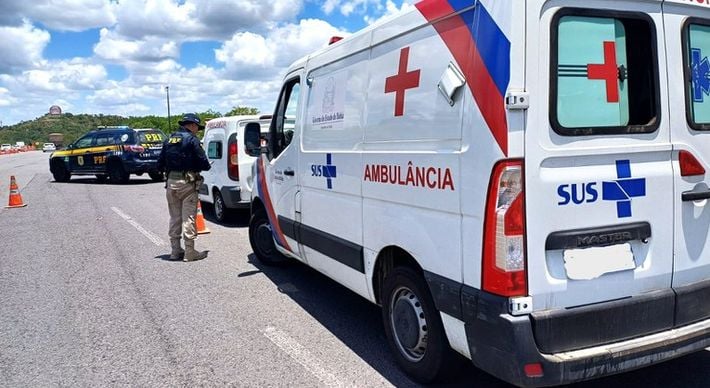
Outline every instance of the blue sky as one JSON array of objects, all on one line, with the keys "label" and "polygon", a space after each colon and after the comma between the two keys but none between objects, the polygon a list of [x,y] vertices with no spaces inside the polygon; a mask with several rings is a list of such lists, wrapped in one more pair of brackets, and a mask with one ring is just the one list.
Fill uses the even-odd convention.
[{"label": "blue sky", "polygon": [[346,35],[362,28],[378,19],[410,8],[413,0],[198,0],[1,0],[0,5],[0,51],[13,54],[0,57],[0,123],[7,125],[45,115],[51,105],[60,105],[66,112],[116,114],[125,116],[150,114],[165,115],[164,87],[170,85],[172,112],[215,110],[225,112],[237,105],[254,106],[265,112],[270,111],[284,71],[291,62],[324,46],[332,35]]}]

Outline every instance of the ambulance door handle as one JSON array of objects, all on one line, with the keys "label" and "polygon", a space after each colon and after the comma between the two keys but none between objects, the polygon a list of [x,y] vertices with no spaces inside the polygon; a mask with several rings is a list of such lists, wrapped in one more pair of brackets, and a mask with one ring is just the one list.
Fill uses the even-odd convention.
[{"label": "ambulance door handle", "polygon": [[284,172],[284,175],[289,176],[295,176],[295,174],[294,170],[288,169],[287,168]]},{"label": "ambulance door handle", "polygon": [[687,191],[682,193],[682,201],[686,202],[689,201],[697,201],[701,200],[710,199],[710,190],[707,190],[703,191]]}]

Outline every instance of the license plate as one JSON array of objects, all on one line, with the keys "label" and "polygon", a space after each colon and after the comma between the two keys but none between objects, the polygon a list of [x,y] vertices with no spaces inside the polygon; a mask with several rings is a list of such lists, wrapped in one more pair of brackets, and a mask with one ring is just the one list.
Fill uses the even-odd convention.
[{"label": "license plate", "polygon": [[574,280],[589,280],[597,278],[604,274],[621,271],[635,269],[636,265],[630,243],[626,243],[603,247],[594,247],[582,249],[570,249],[563,252],[564,261],[567,277]]}]

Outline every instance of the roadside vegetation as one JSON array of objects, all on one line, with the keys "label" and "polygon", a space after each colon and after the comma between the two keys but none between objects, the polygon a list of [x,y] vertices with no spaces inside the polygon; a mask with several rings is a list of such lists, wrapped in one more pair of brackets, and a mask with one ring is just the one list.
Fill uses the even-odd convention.
[{"label": "roadside vegetation", "polygon": [[[154,115],[125,117],[112,115],[94,114],[79,114],[65,113],[58,116],[47,115],[28,121],[24,121],[13,125],[0,127],[0,143],[7,143],[14,144],[19,141],[31,144],[50,142],[49,133],[62,133],[64,138],[64,145],[69,144],[90,130],[100,126],[115,126],[124,125],[134,128],[156,128],[168,134],[170,128],[174,131],[178,126],[178,122],[184,113],[171,114],[170,127],[168,123],[168,118]],[[251,115],[260,113],[257,108],[238,106],[224,114],[210,109],[204,112],[197,112],[203,122],[216,117],[239,115]]]}]

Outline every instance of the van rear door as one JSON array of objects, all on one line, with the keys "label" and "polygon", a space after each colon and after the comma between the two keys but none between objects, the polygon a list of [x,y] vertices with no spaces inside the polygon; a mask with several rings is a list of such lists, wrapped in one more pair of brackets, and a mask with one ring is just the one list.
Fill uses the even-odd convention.
[{"label": "van rear door", "polygon": [[673,286],[677,294],[676,325],[683,325],[710,317],[710,303],[706,303],[710,295],[710,206],[707,201],[710,197],[710,178],[705,171],[710,165],[710,5],[698,2],[678,1],[664,1],[664,8],[668,69],[671,133],[674,149],[675,185],[674,201],[675,205],[675,220],[674,267]]},{"label": "van rear door", "polygon": [[667,109],[667,83],[658,74],[666,74],[663,39],[661,1],[653,2],[618,2],[615,10],[545,7],[530,12],[528,26],[528,51],[540,59],[528,61],[528,74],[550,74],[528,78],[528,91],[550,91],[530,96],[525,152],[528,291],[533,300],[532,321],[538,346],[543,353],[554,353],[612,342],[670,328],[673,324],[674,297],[671,288],[673,265],[673,174]]}]

